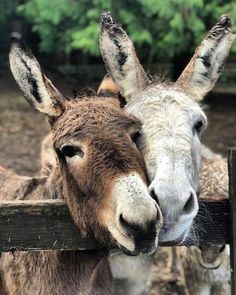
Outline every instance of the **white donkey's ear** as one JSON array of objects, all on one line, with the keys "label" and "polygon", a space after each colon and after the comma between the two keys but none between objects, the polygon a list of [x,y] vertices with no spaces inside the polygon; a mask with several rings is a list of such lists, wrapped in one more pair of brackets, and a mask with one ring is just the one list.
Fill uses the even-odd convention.
[{"label": "white donkey's ear", "polygon": [[208,33],[200,45],[196,50],[192,58],[176,82],[176,85],[193,97],[196,101],[201,101],[204,97],[214,86],[219,77],[223,71],[225,61],[229,53],[234,37],[232,30],[231,20],[227,15],[223,15],[215,25]]},{"label": "white donkey's ear", "polygon": [[19,86],[23,92],[28,102],[41,112],[46,114],[51,117],[56,117],[60,116],[63,110],[63,101],[64,99],[62,95],[55,87],[47,77],[42,73],[41,68],[38,62],[29,50],[26,49],[19,44],[16,43],[12,45],[9,56],[10,67],[14,77]]},{"label": "white donkey's ear", "polygon": [[101,15],[100,32],[100,46],[103,59],[108,72],[114,81],[120,88],[121,93],[126,99],[128,101],[134,97],[136,93],[141,90],[149,84],[149,79],[140,63],[138,59],[132,42],[126,33],[118,23],[111,16],[110,12],[106,12]]}]

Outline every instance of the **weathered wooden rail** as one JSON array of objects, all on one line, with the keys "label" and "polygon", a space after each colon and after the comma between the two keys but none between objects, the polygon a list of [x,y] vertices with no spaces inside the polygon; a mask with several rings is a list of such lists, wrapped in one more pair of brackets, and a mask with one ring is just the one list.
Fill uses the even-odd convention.
[{"label": "weathered wooden rail", "polygon": [[[93,249],[101,247],[92,236],[86,237],[82,237],[74,223],[64,202],[59,200],[52,200],[48,201],[30,201],[0,202],[0,251],[27,250],[55,250],[62,249],[66,250],[83,249]],[[225,200],[221,202],[211,202],[205,201],[200,203],[199,217],[201,221],[201,228],[198,227],[194,230],[196,238],[188,241],[188,244],[194,245],[197,244],[220,244],[229,243],[229,224],[230,220],[229,211],[229,201]]]},{"label": "weathered wooden rail", "polygon": [[[70,215],[67,207],[64,202],[59,200],[42,201],[34,201],[0,202],[0,251],[4,251],[25,250],[29,251],[36,250],[57,250],[62,249],[66,250],[85,249],[93,249],[101,247],[92,236],[86,237],[81,236]],[[196,227],[194,233],[196,238],[188,241],[188,245],[205,244],[222,244],[229,243],[229,224],[230,220],[229,211],[229,201],[225,200],[221,202],[211,202],[205,201],[200,203],[199,219],[201,220],[201,227]]]},{"label": "weathered wooden rail", "polygon": [[[74,223],[64,202],[59,200],[53,200],[45,201],[39,200],[37,201],[26,201],[0,202],[0,252],[23,250],[31,251],[42,250],[68,250],[97,249],[102,247],[92,236],[82,237]],[[201,223],[194,228],[194,232],[195,238],[187,241],[187,245],[214,244],[230,244],[231,250],[232,290],[232,294],[236,295],[236,148],[229,151],[229,200],[213,201],[205,200],[201,200],[199,213],[196,218],[196,224]]]}]

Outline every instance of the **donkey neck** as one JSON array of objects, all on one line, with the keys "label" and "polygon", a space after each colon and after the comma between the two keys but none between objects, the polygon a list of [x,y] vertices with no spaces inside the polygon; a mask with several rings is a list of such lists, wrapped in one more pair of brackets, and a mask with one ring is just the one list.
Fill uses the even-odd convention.
[{"label": "donkey neck", "polygon": [[62,190],[62,178],[60,175],[59,169],[56,168],[52,170],[50,174],[46,176],[37,177],[37,176],[34,177],[20,176],[11,171],[0,166],[0,200],[22,200],[45,199],[56,199],[58,198],[63,199]]},{"label": "donkey neck", "polygon": [[2,268],[3,276],[7,295],[22,295],[27,294],[31,295],[35,294],[42,295],[59,295],[63,294],[78,295],[88,294],[91,295],[108,295],[112,293],[112,279],[106,253],[105,251],[57,251],[43,252],[29,252],[3,253],[0,266]]},{"label": "donkey neck", "polygon": [[47,178],[43,177],[42,178],[38,177],[30,177],[20,176],[9,170],[4,168],[0,167],[0,200],[17,200],[38,199],[42,199],[46,198],[47,192],[46,186]]},{"label": "donkey neck", "polygon": [[[106,251],[100,250],[92,251],[53,251],[45,252],[41,251],[28,253],[30,252],[3,253],[0,262],[0,269],[2,272],[6,288],[6,294],[19,294],[19,288],[22,290],[20,295],[27,294],[39,294],[50,295],[69,294],[73,295],[86,294],[111,294],[111,284],[112,280]],[[15,200],[63,198],[62,191],[62,180],[60,176],[59,169],[55,168],[48,177],[27,177],[19,176],[9,170],[0,167],[0,200]],[[31,274],[27,273],[29,268],[31,269]],[[17,271],[20,265],[20,272]]]}]

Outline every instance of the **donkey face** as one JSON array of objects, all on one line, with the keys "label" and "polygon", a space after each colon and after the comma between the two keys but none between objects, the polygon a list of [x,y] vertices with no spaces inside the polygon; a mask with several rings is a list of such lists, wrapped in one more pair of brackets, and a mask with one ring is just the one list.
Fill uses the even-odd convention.
[{"label": "donkey face", "polygon": [[54,182],[57,191],[66,201],[72,216],[81,231],[85,234],[91,229],[100,242],[112,238],[128,254],[150,253],[157,248],[157,237],[162,221],[162,217],[158,205],[149,194],[145,183],[146,177],[144,166],[141,156],[133,140],[134,135],[140,130],[140,123],[132,116],[126,115],[120,110],[118,102],[115,98],[84,97],[72,100],[65,99],[41,71],[39,64],[32,54],[15,45],[10,51],[10,66],[16,80],[28,100],[35,108],[49,116],[52,132],[55,152],[57,156],[57,165],[55,169]]},{"label": "donkey face", "polygon": [[161,231],[160,240],[161,242],[173,240],[175,244],[178,240],[181,242],[186,232],[190,227],[193,219],[196,215],[198,210],[197,194],[198,190],[198,177],[200,170],[200,162],[201,148],[200,137],[207,123],[206,117],[197,103],[193,101],[189,96],[177,90],[172,86],[161,87],[159,86],[149,86],[151,87],[141,92],[136,103],[128,103],[126,110],[130,113],[134,114],[142,123],[142,131],[137,141],[138,147],[144,156],[149,178],[151,182],[149,189],[151,193],[160,205],[164,219],[164,225]]},{"label": "donkey face", "polygon": [[159,238],[162,243],[174,243],[181,242],[186,235],[198,210],[197,194],[198,190],[198,178],[201,154],[200,147],[200,137],[207,124],[206,117],[198,104],[207,92],[211,90],[221,73],[233,39],[230,19],[224,15],[208,34],[196,51],[190,62],[176,83],[172,84],[161,83],[149,78],[138,61],[132,42],[119,24],[114,21],[109,13],[104,13],[101,22],[100,45],[103,58],[108,71],[113,80],[120,88],[121,94],[127,99],[126,111],[139,119],[142,125],[142,131],[137,141],[138,147],[142,152],[151,184],[149,188],[151,193],[155,197],[159,204],[164,217],[164,224]]}]

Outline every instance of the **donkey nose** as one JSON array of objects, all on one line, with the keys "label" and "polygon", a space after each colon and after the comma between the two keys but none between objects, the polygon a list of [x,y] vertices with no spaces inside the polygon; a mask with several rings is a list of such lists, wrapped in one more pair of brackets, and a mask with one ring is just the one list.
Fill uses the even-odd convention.
[{"label": "donkey nose", "polygon": [[161,211],[164,216],[170,216],[171,212],[176,216],[176,219],[182,218],[183,219],[192,218],[190,217],[195,216],[198,209],[198,203],[196,194],[192,191],[186,199],[185,194],[181,195],[176,200],[176,197],[174,193],[169,196],[162,196],[162,193],[158,194],[155,189],[156,188],[150,188],[149,192],[152,197],[160,207]]},{"label": "donkey nose", "polygon": [[184,215],[188,215],[192,213],[195,209],[196,204],[195,199],[195,197],[191,192],[190,196],[184,205],[183,210],[182,208],[182,213],[183,217]]},{"label": "donkey nose", "polygon": [[190,193],[190,195],[182,208],[182,210],[180,212],[179,217],[184,220],[185,219],[194,218],[196,215],[199,207],[198,204],[197,195],[194,193]]},{"label": "donkey nose", "polygon": [[155,200],[158,205],[160,205],[159,202],[159,200],[156,194],[155,195],[155,190],[152,188],[150,191],[150,193],[151,197]]},{"label": "donkey nose", "polygon": [[138,233],[142,231],[142,230],[141,226],[136,224],[132,223],[126,219],[124,218],[122,214],[120,214],[119,218],[119,222],[121,226],[125,231],[128,235],[132,236],[136,236]]},{"label": "donkey nose", "polygon": [[120,226],[121,226],[128,236],[137,237],[146,233],[147,232],[152,231],[153,228],[156,228],[157,222],[157,221],[162,220],[162,216],[160,210],[157,210],[156,213],[155,218],[151,219],[150,220],[145,222],[145,224],[140,223],[140,220],[136,222],[128,220],[129,219],[125,218],[123,214],[120,214],[119,219]]}]

